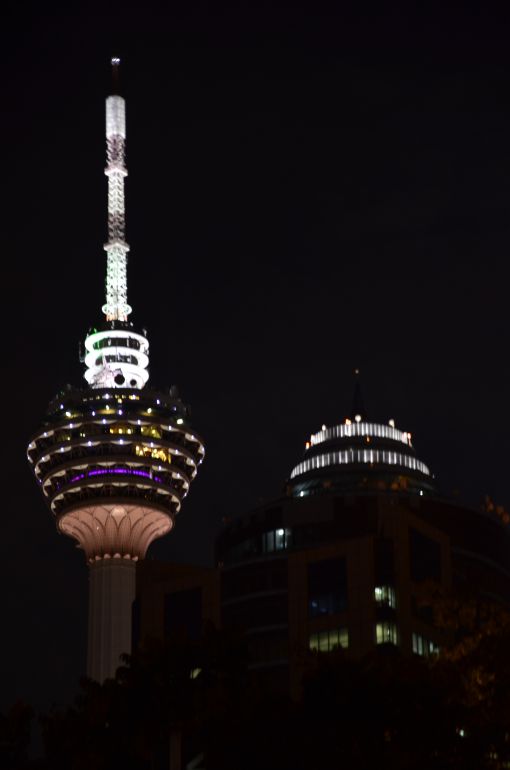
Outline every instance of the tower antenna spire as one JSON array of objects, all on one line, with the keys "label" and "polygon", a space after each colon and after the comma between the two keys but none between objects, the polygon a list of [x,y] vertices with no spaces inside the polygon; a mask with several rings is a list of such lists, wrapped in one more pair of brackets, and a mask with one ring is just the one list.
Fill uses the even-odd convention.
[{"label": "tower antenna spire", "polygon": [[121,61],[119,57],[111,57],[112,77],[112,94],[120,94],[120,65]]},{"label": "tower antenna spire", "polygon": [[355,383],[352,407],[350,417],[353,420],[359,421],[361,419],[366,419],[366,411],[360,381],[360,368],[355,368],[353,373],[355,377]]},{"label": "tower antenna spire", "polygon": [[[125,209],[124,180],[127,175],[125,160],[126,125],[125,114],[125,100],[115,92],[106,99],[106,129],[107,163],[105,173],[108,179],[108,241],[104,247],[107,253],[106,300],[103,311],[108,321],[126,321],[131,309],[127,302],[127,256],[129,247],[125,239]],[[113,88],[118,88],[120,59],[116,57],[111,59]]]},{"label": "tower antenna spire", "polygon": [[128,320],[131,308],[127,301],[127,257],[129,247],[125,239],[125,209],[124,182],[127,172],[125,161],[126,119],[124,98],[118,94],[120,58],[114,56],[111,60],[113,93],[106,98],[106,138],[107,160],[105,174],[108,180],[108,240],[104,246],[107,256],[106,285],[106,301],[102,308],[107,324],[100,324],[100,329],[92,329],[85,339],[85,378],[92,388],[143,388],[149,378],[148,365],[149,344],[145,331],[137,332]]}]

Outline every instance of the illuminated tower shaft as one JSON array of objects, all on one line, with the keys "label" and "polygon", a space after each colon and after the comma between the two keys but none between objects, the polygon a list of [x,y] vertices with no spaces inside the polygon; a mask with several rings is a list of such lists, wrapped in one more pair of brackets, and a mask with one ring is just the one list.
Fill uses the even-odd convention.
[{"label": "illuminated tower shaft", "polygon": [[130,653],[132,646],[132,608],[136,592],[136,561],[116,558],[108,560],[102,559],[89,566],[89,599],[87,661],[87,676],[101,683],[105,679],[113,676],[120,663],[120,656],[124,653]]},{"label": "illuminated tower shaft", "polygon": [[126,321],[131,309],[127,302],[127,255],[129,248],[125,240],[125,213],[124,180],[127,175],[125,164],[125,141],[126,137],[125,120],[125,101],[121,96],[113,95],[106,100],[106,119],[107,165],[105,172],[108,178],[108,241],[105,247],[107,255],[106,300],[103,310],[108,321]]}]

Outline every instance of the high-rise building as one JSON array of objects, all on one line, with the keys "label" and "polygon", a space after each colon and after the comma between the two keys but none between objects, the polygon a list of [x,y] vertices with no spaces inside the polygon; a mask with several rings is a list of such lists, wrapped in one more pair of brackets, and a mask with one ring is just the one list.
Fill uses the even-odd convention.
[{"label": "high-rise building", "polygon": [[474,509],[439,494],[431,470],[416,456],[410,433],[397,427],[394,420],[376,422],[367,417],[358,385],[350,414],[337,424],[322,427],[307,440],[303,457],[291,471],[282,495],[251,511],[227,520],[216,542],[217,569],[209,572],[153,563],[144,565],[139,576],[136,607],[137,638],[164,637],[183,627],[195,635],[201,619],[242,633],[248,649],[249,665],[259,684],[299,696],[303,672],[316,656],[342,646],[349,657],[359,658],[378,649],[399,648],[403,654],[430,655],[451,641],[450,632],[436,624],[430,597],[438,593],[468,595],[510,607],[510,530],[495,512]]},{"label": "high-rise building", "polygon": [[[127,174],[124,158],[126,133],[125,100],[116,93],[106,99],[106,128],[108,195],[108,240],[104,247],[107,255],[106,300],[102,309],[106,319],[88,332],[85,341],[85,378],[88,386],[82,388],[66,387],[50,402],[42,427],[32,438],[28,447],[28,458],[59,531],[75,539],[84,553],[90,568],[88,650],[87,674],[99,682],[114,674],[121,654],[131,650],[132,605],[135,595],[135,568],[138,560],[143,559],[151,542],[171,531],[182,504],[204,455],[203,442],[189,425],[187,409],[174,389],[148,389],[149,344],[145,330],[135,328],[128,319],[131,309],[127,301],[127,256],[129,249],[125,239],[124,181]],[[119,59],[112,59],[115,84]]]}]

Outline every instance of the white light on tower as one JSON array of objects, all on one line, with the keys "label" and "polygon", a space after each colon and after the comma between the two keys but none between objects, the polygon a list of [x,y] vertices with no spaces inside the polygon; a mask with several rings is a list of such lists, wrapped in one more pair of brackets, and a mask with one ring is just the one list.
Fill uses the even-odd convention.
[{"label": "white light on tower", "polygon": [[[91,330],[85,341],[85,379],[94,388],[142,388],[148,380],[149,344],[146,336],[134,331],[127,319],[132,310],[127,300],[127,255],[130,250],[125,238],[125,208],[124,181],[128,171],[125,164],[126,118],[125,100],[117,93],[106,98],[106,148],[107,162],[105,173],[108,179],[108,240],[104,247],[107,254],[106,287],[106,300],[102,309],[107,321],[105,328]],[[111,60],[115,84],[120,60],[115,57]]]}]

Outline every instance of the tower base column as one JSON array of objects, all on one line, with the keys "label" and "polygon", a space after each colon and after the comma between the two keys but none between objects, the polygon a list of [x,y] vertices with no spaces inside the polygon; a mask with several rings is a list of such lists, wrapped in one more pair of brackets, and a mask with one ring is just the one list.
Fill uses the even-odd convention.
[{"label": "tower base column", "polygon": [[136,588],[136,562],[130,559],[112,558],[99,560],[90,565],[89,580],[89,614],[88,637],[87,676],[101,683],[107,678],[113,678],[118,667],[121,663],[120,656],[124,653],[131,653],[132,629],[132,604],[135,598]]}]

